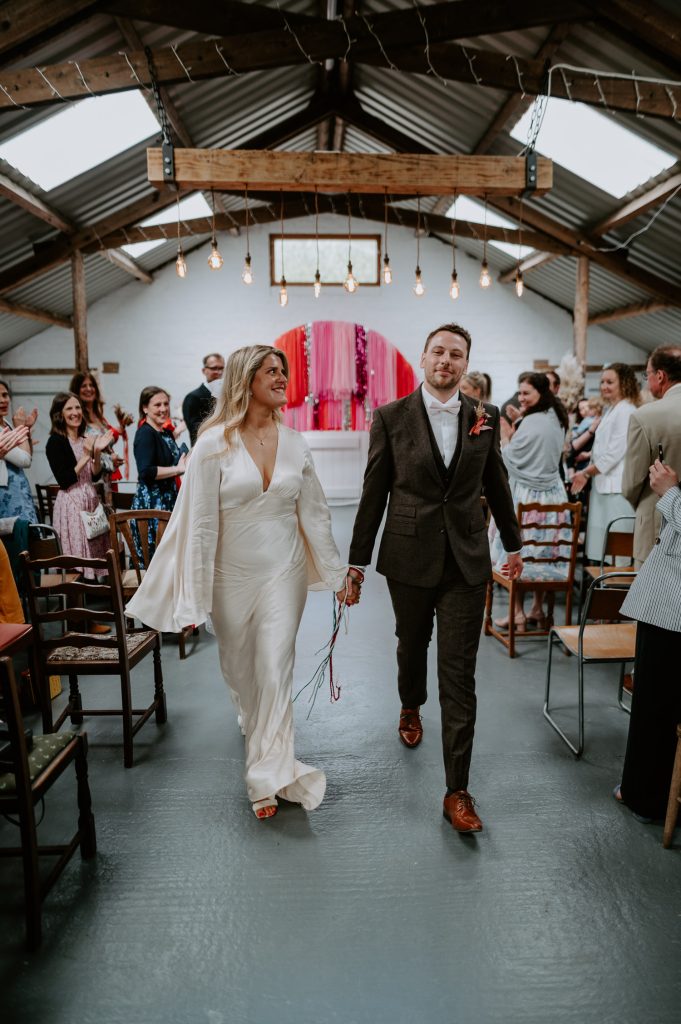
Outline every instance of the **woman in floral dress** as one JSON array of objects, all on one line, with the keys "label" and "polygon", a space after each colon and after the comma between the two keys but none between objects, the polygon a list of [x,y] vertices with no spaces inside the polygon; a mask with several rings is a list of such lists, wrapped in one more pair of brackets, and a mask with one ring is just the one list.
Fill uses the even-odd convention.
[{"label": "woman in floral dress", "polygon": [[[32,523],[37,523],[37,515],[25,469],[30,467],[32,459],[32,449],[30,432],[24,440],[0,456],[0,518],[17,517]],[[9,387],[4,381],[0,381],[0,433],[22,426],[28,427],[29,432],[37,418],[37,409],[28,414],[20,407],[12,418],[10,411],[10,396]]]}]

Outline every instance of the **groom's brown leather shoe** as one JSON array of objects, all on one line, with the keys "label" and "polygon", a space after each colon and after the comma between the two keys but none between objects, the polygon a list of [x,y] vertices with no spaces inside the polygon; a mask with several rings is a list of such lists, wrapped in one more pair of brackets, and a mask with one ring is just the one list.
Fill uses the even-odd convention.
[{"label": "groom's brown leather shoe", "polygon": [[463,833],[480,832],[483,828],[482,822],[474,810],[474,800],[466,790],[458,790],[444,798],[443,807],[443,815],[457,832]]},{"label": "groom's brown leather shoe", "polygon": [[398,730],[399,737],[403,744],[409,748],[414,748],[419,745],[423,737],[423,729],[418,707],[415,709],[401,709]]}]

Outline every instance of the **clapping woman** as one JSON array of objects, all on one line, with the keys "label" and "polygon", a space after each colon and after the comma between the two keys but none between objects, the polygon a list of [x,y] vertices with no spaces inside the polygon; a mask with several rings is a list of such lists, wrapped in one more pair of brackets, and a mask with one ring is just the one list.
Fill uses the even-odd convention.
[{"label": "clapping woman", "polygon": [[10,420],[10,396],[9,387],[4,381],[0,381],[0,434],[3,438],[2,450],[0,450],[0,518],[18,517],[31,523],[37,523],[36,512],[25,470],[31,465],[32,453],[30,430],[37,418],[37,409],[28,414],[20,407]]},{"label": "clapping woman", "polygon": [[110,445],[101,453],[102,477],[108,501],[111,490],[115,490],[118,482],[122,477],[119,467],[123,464],[124,459],[113,451],[113,446],[122,435],[122,431],[112,426],[104,416],[104,406],[99,386],[95,377],[87,371],[78,371],[72,378],[69,390],[79,398],[83,412],[87,433],[98,437],[109,432],[113,435]]},{"label": "clapping woman", "polygon": [[[51,430],[46,447],[46,453],[51,470],[60,488],[54,503],[53,524],[59,535],[64,554],[87,558],[104,558],[109,545],[108,531],[88,540],[81,512],[95,512],[99,501],[94,485],[102,473],[101,453],[112,441],[112,431],[96,436],[86,434],[86,426],[79,398],[70,392],[61,392],[55,396],[50,410]],[[90,568],[83,568],[85,578],[94,578],[95,572]],[[105,570],[98,570],[96,575],[105,575]]]}]

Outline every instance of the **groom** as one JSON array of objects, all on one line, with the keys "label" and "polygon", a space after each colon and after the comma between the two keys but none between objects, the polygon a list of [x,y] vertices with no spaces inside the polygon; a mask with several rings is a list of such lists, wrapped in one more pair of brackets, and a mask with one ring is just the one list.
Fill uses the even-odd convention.
[{"label": "groom", "polygon": [[476,712],[475,665],[483,617],[486,584],[492,574],[485,518],[480,499],[483,489],[508,555],[508,574],[515,579],[522,573],[521,538],[500,449],[499,414],[497,407],[476,402],[459,393],[459,382],[467,369],[471,342],[470,334],[459,325],[445,324],[428,334],[420,364],[426,380],[414,393],[375,411],[371,432],[368,461],[350,549],[348,581],[349,603],[359,599],[364,567],[369,563],[387,501],[387,515],[376,570],[386,576],[396,620],[398,683],[401,705],[398,735],[407,748],[419,746],[423,733],[419,709],[426,700],[427,651],[437,617],[438,679],[447,790],[442,813],[457,832],[478,832],[483,828],[467,788]]}]

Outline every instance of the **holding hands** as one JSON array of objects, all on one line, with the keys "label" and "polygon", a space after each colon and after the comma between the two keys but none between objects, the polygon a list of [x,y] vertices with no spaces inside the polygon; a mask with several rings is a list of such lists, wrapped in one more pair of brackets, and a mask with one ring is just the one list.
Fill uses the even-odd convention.
[{"label": "holding hands", "polygon": [[661,497],[670,489],[679,484],[679,478],[677,473],[669,466],[657,459],[650,467],[649,472],[649,480],[652,491]]},{"label": "holding hands", "polygon": [[340,604],[344,602],[348,607],[359,603],[361,592],[361,588],[364,578],[364,574],[358,569],[350,568],[346,577],[345,587],[338,591],[336,595]]}]

